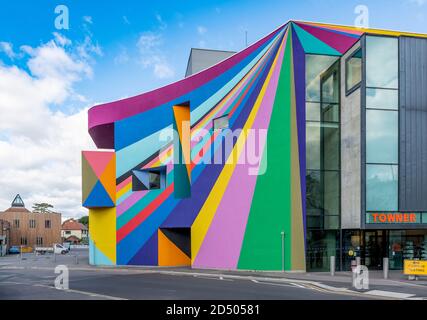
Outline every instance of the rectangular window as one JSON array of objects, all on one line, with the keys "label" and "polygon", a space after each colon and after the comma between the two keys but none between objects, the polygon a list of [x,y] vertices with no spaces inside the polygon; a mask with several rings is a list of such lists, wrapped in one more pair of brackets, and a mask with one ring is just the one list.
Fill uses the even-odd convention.
[{"label": "rectangular window", "polygon": [[366,88],[366,108],[371,109],[383,109],[398,110],[399,101],[398,100],[398,90],[390,89]]},{"label": "rectangular window", "polygon": [[13,220],[14,229],[15,228],[19,228],[20,226],[20,220],[17,219]]},{"label": "rectangular window", "polygon": [[366,211],[398,211],[398,165],[380,165],[368,164],[366,170]]},{"label": "rectangular window", "polygon": [[366,36],[366,87],[398,89],[398,38],[390,37]]},{"label": "rectangular window", "polygon": [[222,116],[213,120],[213,124],[214,130],[218,130],[225,129],[229,128],[229,119],[228,115],[224,115],[226,116]]},{"label": "rectangular window", "polygon": [[26,246],[27,244],[27,238],[25,237],[21,237],[20,241],[21,239],[21,245]]},{"label": "rectangular window", "polygon": [[361,82],[362,78],[362,49],[360,48],[354,52],[346,61],[346,94],[348,95],[355,90],[360,87]]},{"label": "rectangular window", "polygon": [[132,191],[139,191],[161,189],[166,189],[166,166],[161,167],[153,168],[138,170],[133,170],[132,181]]},{"label": "rectangular window", "polygon": [[70,235],[71,233],[71,231],[65,231],[66,236],[67,235]]},{"label": "rectangular window", "polygon": [[29,228],[33,228],[32,229],[36,228],[36,221],[34,220],[29,220]]},{"label": "rectangular window", "polygon": [[38,246],[42,246],[43,244],[43,238],[41,237],[37,237],[36,239],[36,243]]},{"label": "rectangular window", "polygon": [[51,227],[51,221],[49,220],[45,220],[45,228],[50,229]]},{"label": "rectangular window", "polygon": [[366,162],[376,164],[380,163],[389,164],[398,164],[398,112],[394,111],[374,110],[366,110]]}]

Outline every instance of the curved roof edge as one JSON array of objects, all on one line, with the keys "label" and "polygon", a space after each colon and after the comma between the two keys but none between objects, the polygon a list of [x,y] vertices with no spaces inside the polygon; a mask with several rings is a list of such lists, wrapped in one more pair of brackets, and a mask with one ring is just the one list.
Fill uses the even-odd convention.
[{"label": "curved roof edge", "polygon": [[130,117],[139,113],[144,112],[181,96],[203,85],[229,69],[248,56],[258,48],[273,37],[289,23],[289,21],[269,34],[243,50],[208,68],[178,81],[139,95],[132,97],[108,103],[95,106],[89,109],[88,114],[88,121],[89,133],[98,148],[110,149],[114,149],[114,122],[120,120]]}]

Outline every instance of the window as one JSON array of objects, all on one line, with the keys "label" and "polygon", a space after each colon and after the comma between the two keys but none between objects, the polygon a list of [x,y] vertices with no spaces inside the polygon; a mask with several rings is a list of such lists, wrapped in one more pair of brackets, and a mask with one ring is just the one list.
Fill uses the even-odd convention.
[{"label": "window", "polygon": [[20,226],[20,220],[17,219],[13,220],[14,229],[15,228],[19,228]]},{"label": "window", "polygon": [[359,88],[361,83],[362,77],[362,49],[360,48],[354,52],[346,61],[346,95],[348,95],[358,88]]},{"label": "window", "polygon": [[306,175],[306,195],[307,229],[339,229],[340,221],[340,139],[340,95],[339,64],[336,57],[313,55],[306,55]]},{"label": "window", "polygon": [[132,181],[132,191],[138,191],[151,190],[162,189],[166,188],[166,168],[164,165],[163,167],[153,168],[138,170],[133,170]]},{"label": "window", "polygon": [[398,110],[398,90],[385,89],[373,88],[366,88],[366,108],[377,109],[383,109]]},{"label": "window", "polygon": [[398,38],[389,37],[367,36],[366,39],[366,87],[374,87],[396,89],[398,88]]},{"label": "window", "polygon": [[21,237],[20,240],[21,245],[22,245],[26,246],[27,244],[27,238],[25,237]]},{"label": "window", "polygon": [[380,165],[368,164],[366,172],[366,207],[367,211],[398,211],[398,165]]},{"label": "window", "polygon": [[69,230],[65,231],[65,235],[71,235],[71,231],[67,231]]},{"label": "window", "polygon": [[213,120],[213,124],[214,130],[219,130],[229,128],[229,119],[228,115],[224,115],[226,116],[222,116]]},{"label": "window", "polygon": [[29,220],[29,228],[33,228],[33,230],[36,226],[36,221],[34,220]]},{"label": "window", "polygon": [[51,227],[51,221],[49,220],[45,220],[45,228],[50,229]]},{"label": "window", "polygon": [[376,164],[380,163],[389,164],[398,164],[398,112],[393,111],[373,110],[368,109],[366,112],[366,162]]},{"label": "window", "polygon": [[36,240],[36,245],[41,246],[43,245],[43,238],[41,237],[37,237]]}]

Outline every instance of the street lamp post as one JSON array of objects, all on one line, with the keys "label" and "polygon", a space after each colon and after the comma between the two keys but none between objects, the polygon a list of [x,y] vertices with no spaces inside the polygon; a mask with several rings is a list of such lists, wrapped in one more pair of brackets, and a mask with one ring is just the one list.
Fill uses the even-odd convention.
[{"label": "street lamp post", "polygon": [[282,272],[286,271],[285,270],[285,232],[283,231],[281,232],[282,246]]}]

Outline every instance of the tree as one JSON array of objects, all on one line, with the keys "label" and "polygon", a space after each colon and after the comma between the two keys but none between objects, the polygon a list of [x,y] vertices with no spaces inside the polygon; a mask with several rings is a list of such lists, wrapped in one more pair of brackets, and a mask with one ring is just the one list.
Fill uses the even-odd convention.
[{"label": "tree", "polygon": [[85,216],[81,217],[78,221],[84,225],[88,227],[89,222],[89,218],[88,216]]},{"label": "tree", "polygon": [[31,207],[33,208],[33,212],[38,213],[52,213],[52,210],[49,210],[53,208],[53,205],[46,203],[36,203]]}]

